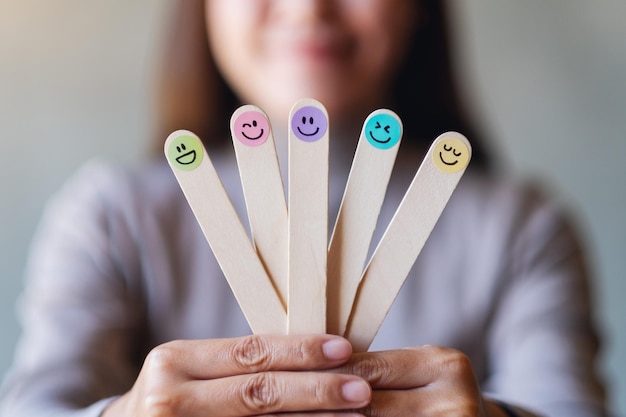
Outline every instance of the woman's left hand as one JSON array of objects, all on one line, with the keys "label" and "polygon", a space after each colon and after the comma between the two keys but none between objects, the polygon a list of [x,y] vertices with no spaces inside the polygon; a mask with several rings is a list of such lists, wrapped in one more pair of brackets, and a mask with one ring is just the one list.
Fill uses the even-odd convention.
[{"label": "woman's left hand", "polygon": [[364,409],[359,411],[367,416],[376,417],[436,416],[445,415],[480,416],[502,416],[500,408],[484,401],[469,358],[460,352],[452,349],[434,346],[423,346],[398,350],[354,354],[349,362],[335,371],[357,375],[369,382],[373,390],[372,402]]}]

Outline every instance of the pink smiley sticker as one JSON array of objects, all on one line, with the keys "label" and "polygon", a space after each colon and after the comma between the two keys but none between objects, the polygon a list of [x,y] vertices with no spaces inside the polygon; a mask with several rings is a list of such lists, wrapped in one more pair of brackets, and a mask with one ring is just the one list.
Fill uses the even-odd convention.
[{"label": "pink smiley sticker", "polygon": [[236,138],[242,143],[248,146],[259,146],[266,142],[269,136],[270,129],[269,122],[264,114],[257,111],[252,110],[250,111],[244,112],[237,117],[233,125],[233,132]]}]

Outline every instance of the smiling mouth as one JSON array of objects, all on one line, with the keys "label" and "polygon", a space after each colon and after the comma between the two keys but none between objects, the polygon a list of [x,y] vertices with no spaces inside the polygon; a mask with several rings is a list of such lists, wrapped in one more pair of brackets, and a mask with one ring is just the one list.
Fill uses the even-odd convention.
[{"label": "smiling mouth", "polygon": [[243,132],[243,130],[241,133],[245,138],[252,141],[260,139],[263,135],[264,133],[264,129],[261,129],[260,133],[258,136],[254,137],[250,137]]},{"label": "smiling mouth", "polygon": [[319,133],[319,127],[317,127],[315,131],[312,133],[306,133],[302,131],[298,126],[297,128],[298,132],[303,135],[309,137],[309,136],[313,136]]},{"label": "smiling mouth", "polygon": [[370,138],[374,141],[378,143],[384,144],[389,142],[391,139],[391,137],[389,137],[385,140],[380,140],[375,137],[371,131],[369,131]]},{"label": "smiling mouth", "polygon": [[441,152],[439,152],[440,160],[446,165],[451,166],[455,165],[460,161],[456,160],[453,162],[447,162],[443,157]]},{"label": "smiling mouth", "polygon": [[187,165],[191,164],[195,161],[196,157],[196,150],[192,150],[174,159],[180,164],[183,165]]}]

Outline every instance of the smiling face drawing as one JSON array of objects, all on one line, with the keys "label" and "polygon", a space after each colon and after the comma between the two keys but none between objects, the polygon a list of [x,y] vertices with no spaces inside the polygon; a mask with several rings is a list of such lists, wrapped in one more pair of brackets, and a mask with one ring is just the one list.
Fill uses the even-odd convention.
[{"label": "smiling face drawing", "polygon": [[438,143],[433,151],[433,160],[436,166],[442,171],[446,173],[455,173],[460,171],[466,167],[469,162],[470,154],[469,150],[463,141],[455,137],[445,137]]},{"label": "smiling face drawing", "polygon": [[328,121],[325,114],[319,108],[312,106],[305,106],[295,111],[291,121],[291,128],[296,137],[305,142],[314,142],[322,138],[326,132],[328,127]]},{"label": "smiling face drawing", "polygon": [[399,141],[401,137],[401,124],[397,118],[389,114],[383,113],[374,115],[367,121],[364,129],[364,133],[369,143],[376,148],[381,149],[389,149],[395,146]]},{"label": "smiling face drawing", "polygon": [[237,117],[233,125],[233,132],[235,137],[242,143],[248,146],[259,146],[265,143],[269,137],[270,129],[269,122],[264,114],[257,111],[252,110],[244,112]]},{"label": "smiling face drawing", "polygon": [[169,145],[167,151],[167,158],[173,166],[185,171],[190,171],[198,167],[203,159],[204,153],[202,143],[196,137],[185,135],[174,138]]}]

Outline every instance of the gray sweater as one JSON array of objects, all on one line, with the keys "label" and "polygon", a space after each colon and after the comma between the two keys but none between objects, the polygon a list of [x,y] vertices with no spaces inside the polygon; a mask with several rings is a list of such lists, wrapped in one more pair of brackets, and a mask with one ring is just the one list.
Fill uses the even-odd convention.
[{"label": "gray sweater", "polygon": [[[14,365],[2,387],[0,413],[3,417],[98,416],[110,400],[132,387],[146,353],[157,344],[176,339],[228,337],[247,334],[249,328],[166,162],[160,160],[125,170],[93,161],[80,170],[48,205],[33,246],[26,288],[18,306],[24,331],[18,345]],[[551,416],[604,416],[604,392],[593,367],[598,344],[591,316],[586,267],[577,238],[559,208],[535,190],[469,172],[461,182],[418,259],[371,348],[377,350],[433,343],[458,349],[470,357],[483,390],[491,396]],[[376,236],[380,236],[408,185],[420,161],[403,154],[396,165]],[[228,154],[212,158],[241,216],[246,214],[234,159]],[[330,217],[337,212],[351,160],[345,155],[331,160]]]}]

